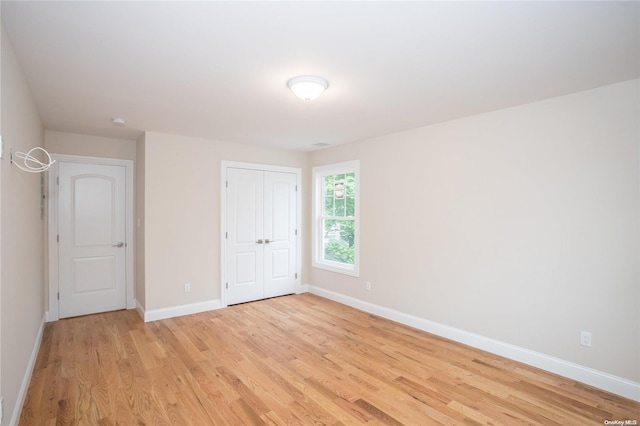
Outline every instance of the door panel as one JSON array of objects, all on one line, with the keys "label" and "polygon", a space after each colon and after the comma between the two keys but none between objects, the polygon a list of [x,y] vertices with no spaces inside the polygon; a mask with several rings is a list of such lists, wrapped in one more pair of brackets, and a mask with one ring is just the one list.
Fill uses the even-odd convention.
[{"label": "door panel", "polygon": [[238,169],[227,169],[227,226],[226,247],[227,263],[226,267],[228,288],[226,294],[227,304],[234,304],[262,298],[264,293],[263,264],[263,245],[257,243],[258,239],[262,239],[263,229],[262,217],[263,203],[263,175],[261,171]]},{"label": "door panel", "polygon": [[115,240],[116,220],[114,213],[115,203],[116,183],[115,179],[103,176],[80,175],[71,177],[72,199],[72,211],[71,226],[72,238],[76,247],[102,245],[109,245]]},{"label": "door panel", "polygon": [[83,293],[87,292],[113,289],[117,287],[115,279],[116,275],[116,264],[114,256],[106,256],[102,257],[80,258],[72,260],[74,293]]},{"label": "door panel", "polygon": [[126,268],[125,264],[126,246],[117,244],[125,242],[125,190],[126,180],[124,167],[59,162],[59,177],[58,217],[59,223],[59,317],[62,318],[126,308]]},{"label": "door panel", "polygon": [[271,250],[271,278],[276,279],[289,278],[290,274],[290,250],[286,249],[281,249],[277,250]]}]

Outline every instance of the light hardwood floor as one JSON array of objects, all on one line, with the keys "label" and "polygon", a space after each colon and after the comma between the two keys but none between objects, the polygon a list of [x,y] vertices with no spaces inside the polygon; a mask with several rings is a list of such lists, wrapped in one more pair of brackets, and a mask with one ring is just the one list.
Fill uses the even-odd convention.
[{"label": "light hardwood floor", "polygon": [[58,321],[47,325],[19,424],[24,425],[98,424],[103,425],[211,425],[293,424],[336,425],[367,424],[420,425],[443,424],[480,424],[603,425],[606,420],[640,420],[640,404],[552,374],[376,317],[310,294],[271,299],[200,314],[143,324],[136,311],[120,311]]}]

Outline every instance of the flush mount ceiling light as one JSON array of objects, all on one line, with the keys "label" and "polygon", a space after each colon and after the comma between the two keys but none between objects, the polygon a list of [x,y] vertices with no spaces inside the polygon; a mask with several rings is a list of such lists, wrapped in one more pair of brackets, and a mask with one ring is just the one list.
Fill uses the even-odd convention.
[{"label": "flush mount ceiling light", "polygon": [[126,120],[123,118],[114,118],[112,119],[112,123],[115,127],[116,126],[122,127],[126,125]]},{"label": "flush mount ceiling light", "polygon": [[296,96],[305,101],[312,101],[319,97],[328,87],[328,82],[323,78],[316,76],[304,75],[291,78],[288,82],[287,85],[293,92]]}]

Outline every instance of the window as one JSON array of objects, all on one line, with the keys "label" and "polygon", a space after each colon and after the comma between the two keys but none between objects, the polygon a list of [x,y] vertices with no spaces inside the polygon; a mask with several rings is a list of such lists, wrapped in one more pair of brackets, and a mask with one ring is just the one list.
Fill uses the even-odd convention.
[{"label": "window", "polygon": [[358,260],[359,256],[358,238],[359,234],[359,201],[358,197],[359,187],[359,160],[313,168],[314,193],[313,247],[313,266],[350,275],[359,276]]}]

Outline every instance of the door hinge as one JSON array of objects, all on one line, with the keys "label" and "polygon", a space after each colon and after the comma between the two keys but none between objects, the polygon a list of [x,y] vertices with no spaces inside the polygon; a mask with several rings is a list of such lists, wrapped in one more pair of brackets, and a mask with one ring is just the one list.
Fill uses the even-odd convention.
[{"label": "door hinge", "polygon": [[57,239],[58,244],[60,239],[59,234],[58,233],[56,240]]},{"label": "door hinge", "polygon": [[226,284],[226,289],[228,289],[228,281]]},{"label": "door hinge", "polygon": [[228,232],[225,232],[225,239],[228,239]]},{"label": "door hinge", "polygon": [[225,182],[225,187],[228,188],[228,181]]},{"label": "door hinge", "polygon": [[56,180],[56,184],[59,185],[59,177],[57,177]]},{"label": "door hinge", "polygon": [[298,185],[295,185],[295,191],[298,191]]},{"label": "door hinge", "polygon": [[295,273],[295,277],[297,280],[298,276],[298,273]]},{"label": "door hinge", "polygon": [[57,294],[57,300],[61,299],[60,298],[59,295],[59,291]]},{"label": "door hinge", "polygon": [[296,228],[295,233],[295,235],[298,235],[298,231]]}]

